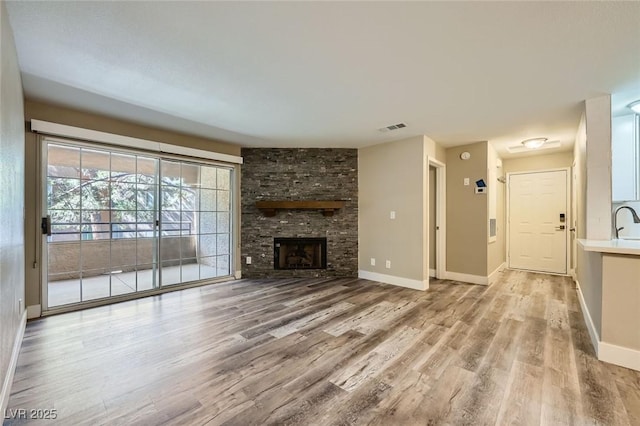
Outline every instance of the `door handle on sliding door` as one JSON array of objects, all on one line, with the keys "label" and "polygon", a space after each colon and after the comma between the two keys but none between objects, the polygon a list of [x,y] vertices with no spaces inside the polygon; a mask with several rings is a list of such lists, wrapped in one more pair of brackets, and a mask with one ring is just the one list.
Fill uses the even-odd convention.
[{"label": "door handle on sliding door", "polygon": [[51,226],[51,222],[50,215],[46,215],[48,216],[42,218],[41,223],[41,227],[42,233],[48,235],[46,236],[50,236],[52,235]]}]

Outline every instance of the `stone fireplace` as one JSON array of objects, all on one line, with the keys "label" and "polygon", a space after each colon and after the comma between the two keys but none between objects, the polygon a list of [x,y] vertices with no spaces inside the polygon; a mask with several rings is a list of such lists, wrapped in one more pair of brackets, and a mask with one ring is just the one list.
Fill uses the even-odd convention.
[{"label": "stone fireplace", "polygon": [[[358,194],[357,149],[294,149],[242,148],[243,164],[241,170],[241,252],[242,276],[246,278],[340,277],[358,277]],[[320,239],[324,240],[324,248],[314,248],[311,255],[309,244],[304,243],[282,257],[275,240],[284,237],[316,242]],[[272,201],[281,201],[275,209],[268,208]],[[331,206],[331,215],[325,201],[335,202]]]}]

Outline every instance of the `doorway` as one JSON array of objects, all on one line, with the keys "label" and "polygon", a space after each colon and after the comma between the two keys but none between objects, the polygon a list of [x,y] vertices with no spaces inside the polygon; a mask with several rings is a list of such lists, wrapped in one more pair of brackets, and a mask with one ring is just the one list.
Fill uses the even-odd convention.
[{"label": "doorway", "polygon": [[172,286],[231,276],[232,169],[221,165],[155,155],[147,153],[51,138],[45,138],[42,145],[43,173],[42,192],[43,310],[56,309],[163,289]]},{"label": "doorway", "polygon": [[567,274],[568,270],[569,197],[568,191],[569,183],[569,168],[545,171],[508,174],[507,202],[508,232],[508,260],[510,268],[557,274]]}]

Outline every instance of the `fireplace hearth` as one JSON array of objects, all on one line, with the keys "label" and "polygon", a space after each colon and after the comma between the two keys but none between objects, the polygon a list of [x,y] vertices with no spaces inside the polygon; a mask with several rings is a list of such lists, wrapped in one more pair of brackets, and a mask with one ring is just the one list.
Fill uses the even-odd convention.
[{"label": "fireplace hearth", "polygon": [[327,264],[326,254],[327,252],[327,238],[274,238],[274,269],[279,270],[314,269],[327,269]]}]

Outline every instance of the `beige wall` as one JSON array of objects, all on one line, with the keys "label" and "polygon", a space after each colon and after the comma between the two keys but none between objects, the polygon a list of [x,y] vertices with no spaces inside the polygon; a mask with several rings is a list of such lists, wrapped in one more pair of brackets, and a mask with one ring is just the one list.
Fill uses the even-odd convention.
[{"label": "beige wall", "polygon": [[[489,274],[487,270],[488,248],[488,205],[487,194],[474,194],[475,181],[483,178],[487,182],[488,142],[479,142],[472,144],[450,148],[446,150],[446,165],[447,170],[446,185],[447,271],[485,277]],[[472,155],[469,160],[460,160],[460,153],[467,151]],[[470,184],[466,186],[462,185],[464,178],[469,178]]]},{"label": "beige wall", "polygon": [[602,315],[602,253],[586,251],[578,244],[577,253],[577,267],[576,272],[582,296],[597,333],[601,337]]},{"label": "beige wall", "polygon": [[533,171],[561,168],[571,167],[573,163],[573,152],[568,151],[566,152],[562,152],[550,154],[530,156],[503,160],[503,167],[505,175],[507,173]]},{"label": "beige wall", "polygon": [[603,292],[602,297],[602,326],[601,341],[635,350],[640,352],[640,287],[639,283],[640,271],[640,256],[631,256],[607,254],[603,254],[602,259]]},{"label": "beige wall", "polygon": [[[28,120],[37,119],[89,129],[172,144],[187,147],[240,156],[240,150],[239,146],[199,137],[186,135],[140,125],[85,112],[35,101],[27,100],[25,104],[24,118],[27,122],[27,130],[29,126]],[[38,156],[38,139],[34,133],[27,131],[24,138],[26,155],[25,172],[26,197],[25,202],[26,211],[25,224],[25,234],[26,238],[24,263],[26,267],[26,306],[41,305],[41,274],[39,256],[39,242],[41,237],[38,228],[41,215],[36,208],[36,196],[40,182],[38,176],[39,161]],[[236,216],[234,218],[234,228],[238,236],[235,246],[239,255],[240,209],[239,195],[235,197]],[[240,175],[238,166],[235,173],[238,195],[240,192]],[[232,272],[240,270],[240,259],[237,255]]]},{"label": "beige wall", "polygon": [[0,82],[0,238],[0,389],[7,391],[0,393],[0,413],[4,413],[8,399],[8,393],[12,377],[11,360],[14,346],[20,328],[24,310],[24,235],[23,231],[24,199],[24,149],[23,98],[22,87],[13,35],[10,27],[4,1],[0,3],[0,51],[1,55]]},{"label": "beige wall", "polygon": [[[426,263],[423,238],[423,223],[426,201],[423,196],[425,181],[424,138],[420,136],[399,141],[377,145],[359,149],[358,157],[359,205],[359,270],[421,281],[428,278],[424,274],[423,267]],[[396,211],[396,220],[390,220],[390,211]],[[385,269],[385,260],[391,260],[391,269]],[[371,267],[370,258],[376,258],[376,265]]]},{"label": "beige wall", "polygon": [[[577,244],[575,248],[575,261],[576,277],[587,309],[587,313],[593,323],[595,330],[599,337],[602,336],[602,293],[603,289],[602,270],[602,253],[585,251],[581,245]],[[576,229],[577,238],[583,239],[587,237],[587,197],[587,152],[588,148],[587,127],[587,116],[583,113],[576,135],[574,150],[574,183],[575,209],[573,213],[573,223]]]},{"label": "beige wall", "polygon": [[[611,153],[611,119],[610,96],[604,96],[585,101],[585,111],[579,125],[574,148],[575,212],[574,222],[578,239],[611,239],[611,176],[610,171]],[[612,308],[603,306],[603,288],[602,257],[600,253],[586,252],[578,244],[576,255],[576,275],[585,304],[598,334],[602,340],[603,310]]]},{"label": "beige wall", "polygon": [[[491,193],[495,192],[495,199],[496,239],[488,244],[487,253],[487,274],[490,275],[504,264],[506,257],[506,253],[505,249],[506,241],[505,214],[505,185],[496,179],[503,175],[503,170],[504,166],[498,167],[500,158],[496,151],[491,144],[488,144],[488,166],[495,169],[495,175],[489,179],[488,183],[489,191],[489,203],[492,200]],[[491,213],[487,218],[491,220]],[[489,208],[490,214],[493,208]]]}]

